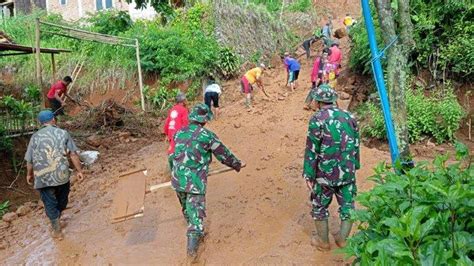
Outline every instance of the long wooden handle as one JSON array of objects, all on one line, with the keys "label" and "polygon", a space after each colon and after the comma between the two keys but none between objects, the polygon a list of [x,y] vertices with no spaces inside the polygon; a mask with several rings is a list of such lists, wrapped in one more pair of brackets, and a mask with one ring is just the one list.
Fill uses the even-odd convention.
[{"label": "long wooden handle", "polygon": [[[167,182],[155,185],[150,186],[149,190],[146,191],[146,193],[149,193],[157,190],[161,188],[169,187],[171,186],[171,182],[169,181]],[[231,171],[235,170],[234,169],[229,167],[224,167],[222,168],[216,169],[208,173],[208,176],[214,175]],[[242,168],[244,168],[246,165],[244,162],[241,167]]]}]

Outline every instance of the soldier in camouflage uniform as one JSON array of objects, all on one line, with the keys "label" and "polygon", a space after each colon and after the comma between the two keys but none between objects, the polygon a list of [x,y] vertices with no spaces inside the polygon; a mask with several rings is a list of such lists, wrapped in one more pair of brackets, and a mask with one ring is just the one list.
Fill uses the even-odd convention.
[{"label": "soldier in camouflage uniform", "polygon": [[188,239],[187,246],[187,252],[189,257],[196,257],[199,244],[204,234],[203,220],[206,215],[205,210],[205,198],[209,165],[212,159],[212,153],[222,163],[234,169],[239,172],[242,165],[240,160],[235,156],[231,152],[218,138],[214,133],[203,127],[208,121],[212,119],[212,113],[208,106],[204,104],[199,104],[194,107],[189,116],[189,120],[190,124],[177,132],[174,139],[176,144],[173,156],[172,182],[172,186],[176,192],[181,205],[183,214],[188,224],[187,235]]},{"label": "soldier in camouflage uniform", "polygon": [[354,206],[354,199],[356,194],[355,171],[360,168],[359,134],[356,119],[348,112],[340,109],[334,104],[337,99],[337,93],[329,87],[323,86],[314,91],[313,97],[319,106],[319,110],[312,117],[309,124],[305,153],[303,175],[311,192],[312,214],[318,232],[311,242],[320,250],[330,250],[328,234],[328,209],[334,194],[340,207],[339,211],[341,222],[340,231],[334,236],[337,246],[343,247],[351,229],[350,213]]}]

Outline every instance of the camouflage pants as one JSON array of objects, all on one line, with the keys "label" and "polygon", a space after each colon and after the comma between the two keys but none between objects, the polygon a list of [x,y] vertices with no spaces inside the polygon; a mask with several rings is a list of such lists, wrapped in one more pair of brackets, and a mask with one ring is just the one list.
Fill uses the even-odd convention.
[{"label": "camouflage pants", "polygon": [[189,236],[202,236],[204,233],[203,220],[206,216],[205,209],[205,194],[195,194],[184,192],[176,192],[177,196],[181,205],[183,214],[186,220],[188,225],[187,234]]},{"label": "camouflage pants", "polygon": [[312,208],[312,213],[313,219],[318,220],[324,220],[328,219],[329,215],[328,207],[332,201],[333,194],[335,194],[337,201],[339,205],[339,215],[341,220],[346,220],[350,219],[350,212],[354,207],[354,200],[357,193],[357,188],[355,183],[351,183],[344,185],[336,187],[332,187],[316,183],[311,194]]}]

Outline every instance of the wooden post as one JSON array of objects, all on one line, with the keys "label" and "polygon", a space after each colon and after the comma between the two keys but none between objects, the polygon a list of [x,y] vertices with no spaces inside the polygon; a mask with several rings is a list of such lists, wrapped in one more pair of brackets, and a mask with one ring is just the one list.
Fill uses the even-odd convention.
[{"label": "wooden post", "polygon": [[54,53],[51,53],[51,57],[52,71],[52,80],[51,84],[53,84],[55,82],[56,78],[56,66],[55,62]]},{"label": "wooden post", "polygon": [[138,39],[135,39],[136,52],[137,64],[138,69],[139,85],[141,101],[141,106],[143,111],[145,111],[145,102],[143,90],[143,82],[142,78],[141,65],[139,48],[139,44]]},{"label": "wooden post", "polygon": [[39,18],[36,18],[35,25],[35,50],[36,70],[36,77],[37,83],[42,94],[42,100],[43,98],[42,104],[42,108],[45,108],[46,102],[45,92],[43,91],[41,63],[41,59],[40,52],[41,54],[40,47],[40,22]]}]

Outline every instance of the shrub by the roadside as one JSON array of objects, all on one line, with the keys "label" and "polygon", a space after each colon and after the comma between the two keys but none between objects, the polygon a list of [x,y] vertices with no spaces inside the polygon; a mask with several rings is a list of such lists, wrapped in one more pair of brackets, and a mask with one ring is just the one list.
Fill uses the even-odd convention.
[{"label": "shrub by the roadside", "polygon": [[[425,96],[422,89],[408,89],[406,95],[406,100],[408,112],[408,116],[407,123],[409,135],[409,141],[412,143],[419,141],[425,137],[433,137],[436,142],[440,143],[454,140],[454,135],[459,128],[461,121],[465,114],[465,112],[457,100],[451,88],[446,88],[446,90],[441,91],[433,95]],[[363,136],[382,140],[386,139],[385,123],[380,105],[372,102],[366,102],[364,107],[360,109],[359,115],[362,119],[361,132]]]},{"label": "shrub by the roadside", "polygon": [[474,166],[467,147],[460,143],[456,143],[456,161],[452,163],[447,163],[449,155],[438,156],[431,164],[420,162],[412,169],[401,175],[396,174],[391,167],[381,164],[375,169],[376,173],[371,179],[378,184],[370,191],[360,194],[356,199],[365,209],[353,211],[353,219],[358,222],[358,231],[348,241],[344,252],[348,255],[356,258],[355,263],[362,265],[472,265],[474,252],[474,222],[472,218],[474,214]]}]

